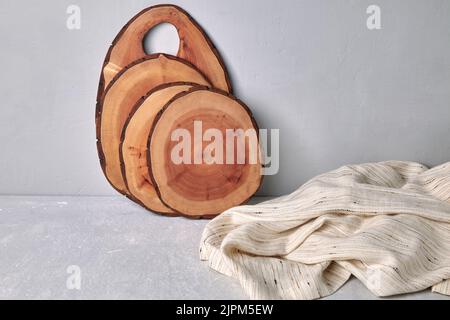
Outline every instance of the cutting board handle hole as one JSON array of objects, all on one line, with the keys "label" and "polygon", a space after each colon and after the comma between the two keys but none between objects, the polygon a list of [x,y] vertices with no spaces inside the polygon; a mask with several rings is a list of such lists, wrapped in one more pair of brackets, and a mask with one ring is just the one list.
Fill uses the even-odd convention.
[{"label": "cutting board handle hole", "polygon": [[144,38],[143,43],[144,50],[146,54],[164,53],[176,56],[177,55],[180,43],[179,35],[175,26],[169,23],[161,23],[148,31]]}]

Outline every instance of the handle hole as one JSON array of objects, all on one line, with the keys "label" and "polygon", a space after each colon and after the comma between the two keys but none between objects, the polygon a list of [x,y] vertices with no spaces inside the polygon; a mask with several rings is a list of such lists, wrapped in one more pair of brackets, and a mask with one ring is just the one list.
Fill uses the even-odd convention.
[{"label": "handle hole", "polygon": [[173,24],[167,23],[161,23],[150,30],[145,36],[143,42],[144,50],[146,54],[159,53],[164,53],[176,56],[177,55],[180,43],[179,36],[177,30]]}]

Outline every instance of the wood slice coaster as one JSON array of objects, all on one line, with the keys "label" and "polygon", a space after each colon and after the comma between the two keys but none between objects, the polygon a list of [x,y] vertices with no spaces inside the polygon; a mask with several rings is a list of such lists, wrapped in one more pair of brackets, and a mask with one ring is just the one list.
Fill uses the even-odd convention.
[{"label": "wood slice coaster", "polygon": [[105,91],[104,95],[97,105],[96,119],[97,131],[97,143],[100,161],[101,165],[106,177],[112,186],[118,191],[126,195],[128,194],[121,170],[119,148],[123,128],[133,108],[139,99],[147,94],[149,91],[162,84],[180,81],[190,82],[208,86],[210,85],[203,75],[193,66],[187,62],[176,57],[168,55],[159,54],[149,56],[133,63],[118,73],[115,77],[109,84]]},{"label": "wood slice coaster", "polygon": [[130,116],[122,132],[122,141],[120,149],[123,176],[131,199],[148,209],[154,212],[169,215],[175,215],[174,211],[163,204],[159,198],[149,176],[149,172],[147,154],[148,139],[155,117],[172,98],[179,93],[187,91],[197,84],[190,83],[171,83],[156,88],[138,102]]},{"label": "wood slice coaster", "polygon": [[[179,93],[170,101],[156,117],[150,136],[148,149],[149,167],[149,175],[162,203],[180,215],[193,218],[208,218],[213,217],[232,207],[245,203],[260,187],[262,180],[262,167],[259,155],[258,128],[248,108],[240,101],[220,90],[195,87],[186,92]],[[232,139],[236,144],[230,148],[228,144],[227,133],[230,129],[254,132],[254,139],[246,138],[242,140]],[[173,142],[173,134],[177,129],[189,134]],[[192,139],[189,146],[179,153],[180,141],[186,142],[189,135]],[[206,142],[197,140],[200,122],[203,134]],[[238,148],[243,146],[244,154],[244,159],[238,159]],[[180,159],[173,160],[178,155],[186,160],[191,158],[191,162],[178,163]],[[213,141],[217,143],[215,148],[210,148]],[[219,158],[223,158],[223,164],[217,162]],[[249,161],[254,154],[253,162]],[[253,145],[250,140],[257,141]],[[208,129],[217,129],[212,132]]]},{"label": "wood slice coaster", "polygon": [[176,27],[179,35],[180,41],[177,57],[185,60],[196,66],[205,76],[213,86],[228,92],[232,91],[229,77],[222,59],[220,55],[211,41],[197,22],[184,10],[174,5],[158,5],[143,10],[129,21],[122,29],[116,37],[111,46],[106,56],[102,70],[98,94],[98,101],[102,97],[105,89],[116,75],[125,67],[133,62],[147,56],[143,47],[143,42],[147,32],[156,26],[162,23],[169,23]]}]

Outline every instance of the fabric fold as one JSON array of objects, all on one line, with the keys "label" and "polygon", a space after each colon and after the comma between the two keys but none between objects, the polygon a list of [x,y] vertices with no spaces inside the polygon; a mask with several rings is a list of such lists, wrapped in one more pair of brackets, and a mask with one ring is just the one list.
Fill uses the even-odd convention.
[{"label": "fabric fold", "polygon": [[450,295],[450,202],[450,163],[431,169],[417,163],[394,161],[346,166],[312,179],[292,194],[254,206],[244,206],[231,209],[210,222],[204,230],[200,248],[200,258],[208,262],[212,269],[238,280],[251,299],[317,299],[334,293],[353,275],[377,296],[388,296],[419,291],[430,288],[435,292]]}]

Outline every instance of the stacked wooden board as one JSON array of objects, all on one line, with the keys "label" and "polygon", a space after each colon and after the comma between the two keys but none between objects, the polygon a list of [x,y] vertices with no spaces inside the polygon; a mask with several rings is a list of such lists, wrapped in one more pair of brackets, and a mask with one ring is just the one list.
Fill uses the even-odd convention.
[{"label": "stacked wooden board", "polygon": [[[262,181],[260,157],[256,163],[246,157],[245,162],[209,163],[174,163],[172,153],[177,144],[172,133],[179,129],[184,129],[195,136],[195,124],[201,122],[203,131],[210,129],[219,130],[225,137],[228,129],[258,130],[257,125],[248,107],[233,96],[228,74],[220,55],[200,26],[182,9],[173,5],[158,5],[144,10],[137,15],[122,29],[113,42],[107,54],[103,67],[98,91],[96,116],[97,144],[101,166],[108,181],[117,191],[151,211],[170,216],[184,216],[192,218],[208,218],[213,217],[228,209],[246,202],[260,187]],[[176,56],[165,54],[146,54],[143,45],[144,38],[151,29],[162,23],[170,23],[176,27],[181,42]],[[193,142],[192,152],[202,151],[206,143],[202,140]],[[230,153],[225,147],[223,153]]]}]

